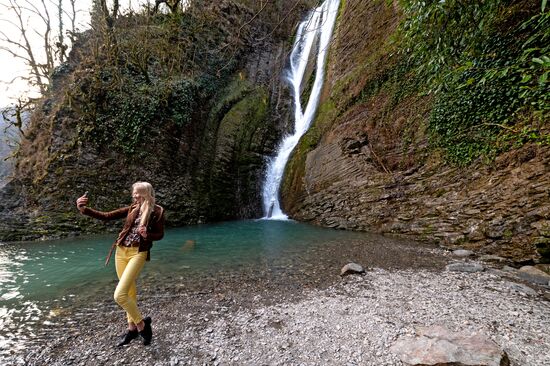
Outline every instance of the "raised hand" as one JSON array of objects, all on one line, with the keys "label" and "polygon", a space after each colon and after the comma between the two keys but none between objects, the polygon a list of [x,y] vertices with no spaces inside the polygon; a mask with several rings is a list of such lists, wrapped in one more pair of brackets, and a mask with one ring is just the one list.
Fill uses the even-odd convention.
[{"label": "raised hand", "polygon": [[76,202],[77,208],[80,210],[86,206],[88,202],[88,199],[86,194],[84,194],[84,195],[78,198]]}]

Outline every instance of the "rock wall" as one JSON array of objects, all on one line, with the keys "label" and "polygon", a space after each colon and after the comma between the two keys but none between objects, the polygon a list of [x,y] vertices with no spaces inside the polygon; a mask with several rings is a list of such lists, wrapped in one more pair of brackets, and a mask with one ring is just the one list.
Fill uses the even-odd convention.
[{"label": "rock wall", "polygon": [[[70,93],[75,87],[84,88],[83,82],[93,70],[86,60],[90,49],[89,34],[81,34],[81,44],[74,48],[69,62],[58,69],[53,80],[52,94],[39,103],[31,118],[29,138],[23,141],[19,150],[14,176],[0,192],[0,241],[45,239],[118,229],[119,223],[103,223],[81,216],[75,208],[75,199],[89,190],[90,206],[102,210],[116,209],[130,202],[130,185],[138,180],[151,182],[156,190],[157,201],[166,208],[168,225],[174,226],[219,220],[260,217],[262,213],[260,190],[266,157],[271,155],[278,138],[287,127],[289,115],[287,89],[280,79],[290,45],[285,38],[270,36],[270,30],[259,22],[242,40],[230,39],[242,46],[234,56],[237,63],[232,74],[215,81],[221,87],[192,110],[190,122],[182,126],[170,121],[148,121],[150,126],[147,137],[134,154],[125,153],[108,141],[99,145],[83,138],[83,131],[90,128]],[[211,6],[220,8],[220,24],[227,28],[250,24],[253,13],[227,0]],[[233,38],[237,32],[228,32]],[[98,115],[96,121],[106,118]]]},{"label": "rock wall", "polygon": [[[503,154],[490,164],[478,162],[466,168],[448,165],[437,150],[429,148],[425,122],[431,110],[432,102],[429,96],[412,95],[396,103],[384,88],[376,88],[387,79],[387,71],[395,63],[389,38],[399,21],[399,8],[382,1],[364,3],[358,0],[344,2],[329,56],[328,75],[321,107],[313,126],[300,143],[287,167],[283,187],[283,206],[292,218],[334,228],[380,232],[433,241],[453,247],[462,247],[511,258],[519,262],[548,261],[550,236],[550,147],[531,144]],[[375,91],[365,95],[365,90]]]}]

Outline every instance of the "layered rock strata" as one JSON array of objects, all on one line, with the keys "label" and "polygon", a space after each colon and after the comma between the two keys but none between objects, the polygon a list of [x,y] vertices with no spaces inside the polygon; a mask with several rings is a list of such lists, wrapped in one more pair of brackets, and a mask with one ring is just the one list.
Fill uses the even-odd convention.
[{"label": "layered rock strata", "polygon": [[317,118],[290,160],[285,175],[283,191],[283,208],[292,218],[334,228],[397,234],[413,238],[434,241],[448,246],[465,248],[527,262],[549,260],[550,226],[550,147],[533,144],[502,154],[489,164],[479,161],[466,168],[448,165],[438,151],[429,148],[425,121],[431,111],[431,96],[409,95],[396,104],[386,90],[378,88],[387,78],[387,70],[397,63],[390,50],[390,36],[399,23],[399,10],[382,2],[363,3],[349,0],[342,9],[329,55],[328,75],[321,107]]}]

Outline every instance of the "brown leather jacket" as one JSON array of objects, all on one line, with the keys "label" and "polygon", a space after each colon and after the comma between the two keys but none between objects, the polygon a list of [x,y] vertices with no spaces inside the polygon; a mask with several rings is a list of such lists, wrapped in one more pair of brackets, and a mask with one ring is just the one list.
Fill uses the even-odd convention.
[{"label": "brown leather jacket", "polygon": [[[139,211],[139,204],[133,204],[130,206],[124,207],[113,211],[107,212],[98,211],[85,206],[81,209],[81,213],[88,216],[105,221],[118,219],[126,217],[124,226],[117,239],[113,245],[105,263],[106,265],[110,258],[113,249],[116,245],[120,245],[130,230],[133,223],[134,222]],[[148,251],[147,260],[150,260],[150,256],[149,252],[154,242],[162,239],[164,235],[164,222],[165,224],[164,209],[160,206],[156,204],[147,225],[147,233],[145,238],[142,237],[139,246],[138,252]]]}]

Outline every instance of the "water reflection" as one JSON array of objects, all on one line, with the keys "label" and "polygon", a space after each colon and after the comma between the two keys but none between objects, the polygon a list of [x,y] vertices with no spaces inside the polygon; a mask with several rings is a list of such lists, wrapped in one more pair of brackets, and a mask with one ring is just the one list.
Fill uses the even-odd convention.
[{"label": "water reflection", "polygon": [[195,249],[196,241],[194,240],[186,240],[184,245],[183,245],[181,249],[183,253],[186,253],[191,252]]},{"label": "water reflection", "polygon": [[40,317],[41,312],[36,303],[31,301],[21,301],[25,298],[21,291],[21,287],[30,282],[30,278],[34,276],[23,271],[24,263],[29,260],[26,250],[17,251],[13,248],[6,247],[2,247],[0,259],[0,330],[0,357],[19,350],[23,349],[26,340],[33,335],[32,327]]},{"label": "water reflection", "polygon": [[[73,263],[68,263],[79,255],[83,248],[73,241],[67,240],[49,243],[13,243],[0,245],[0,330],[0,364],[2,358],[24,349],[35,342],[39,342],[36,332],[54,323],[54,319],[63,312],[53,307],[52,303],[61,300],[66,304],[68,299],[61,296],[81,276],[75,276],[75,273],[81,272],[83,263],[77,260]],[[91,241],[92,248],[98,244]]]}]

